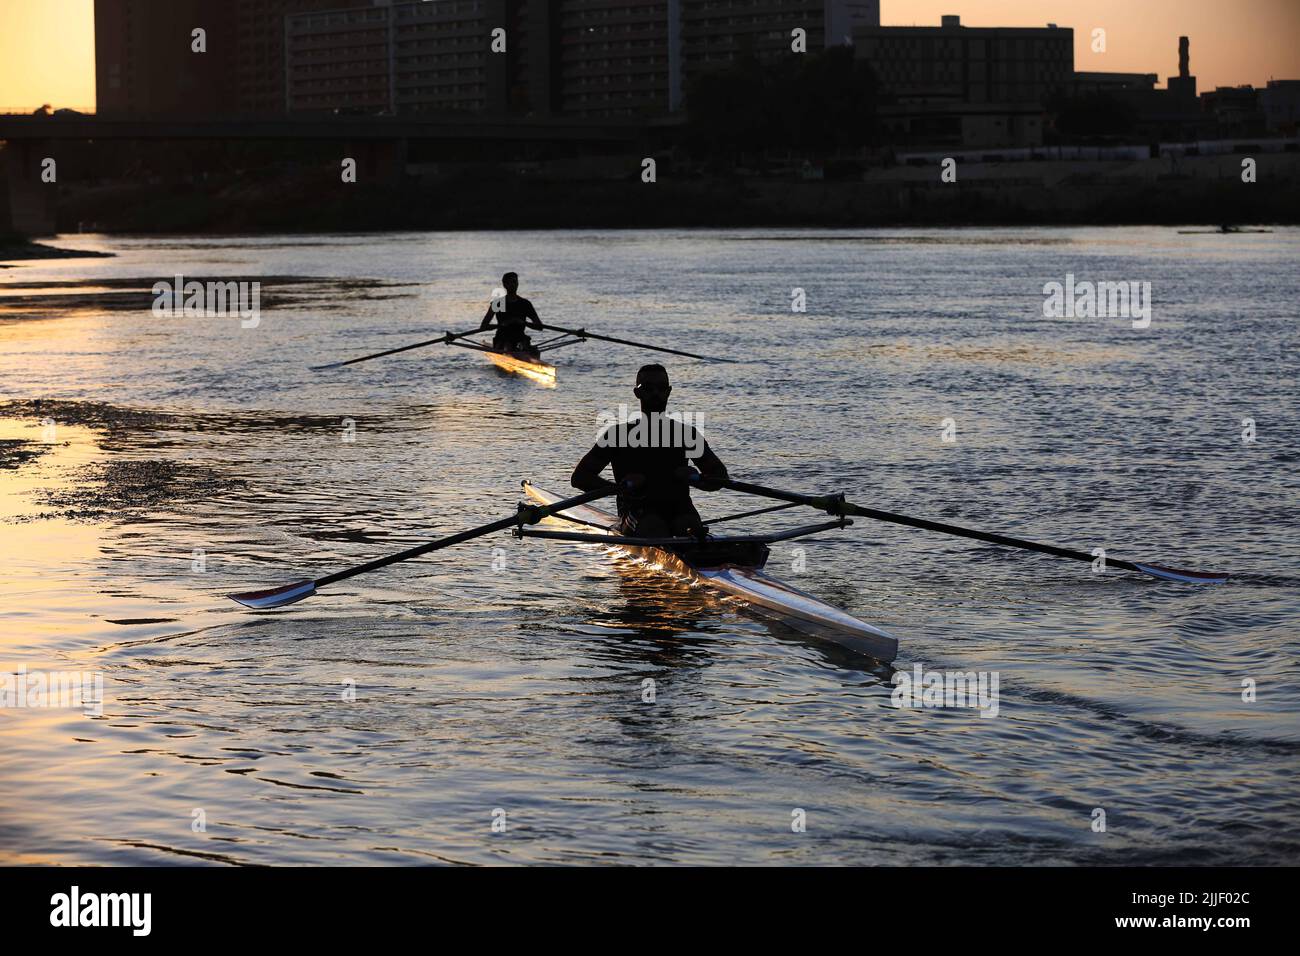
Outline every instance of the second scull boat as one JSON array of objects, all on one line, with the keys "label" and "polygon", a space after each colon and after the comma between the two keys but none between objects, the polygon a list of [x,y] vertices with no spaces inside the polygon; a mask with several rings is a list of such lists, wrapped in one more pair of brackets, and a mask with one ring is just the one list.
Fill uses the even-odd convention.
[{"label": "second scull boat", "polygon": [[354,358],[310,367],[315,371],[332,370],[437,344],[454,345],[486,353],[489,360],[506,371],[523,375],[545,384],[555,384],[555,367],[542,360],[541,353],[591,340],[613,343],[714,362],[733,362],[733,359],[709,357],[679,350],[590,332],[584,329],[571,329],[545,324],[545,330],[560,333],[555,337],[536,344],[531,352],[510,351],[504,352],[496,350],[487,342],[469,338],[485,330],[475,329],[460,333],[446,332],[441,337]]}]

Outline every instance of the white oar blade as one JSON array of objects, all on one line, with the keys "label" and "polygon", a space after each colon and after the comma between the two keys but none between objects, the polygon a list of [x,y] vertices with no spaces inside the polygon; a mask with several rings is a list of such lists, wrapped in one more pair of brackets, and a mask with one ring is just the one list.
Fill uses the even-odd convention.
[{"label": "white oar blade", "polygon": [[1138,568],[1147,574],[1160,579],[1183,583],[1216,584],[1225,582],[1228,578],[1227,574],[1210,573],[1169,568],[1163,566],[1133,562],[1134,566]]},{"label": "white oar blade", "polygon": [[233,600],[246,607],[254,609],[267,609],[285,606],[305,599],[315,594],[316,588],[314,581],[304,581],[273,589],[227,595]]}]

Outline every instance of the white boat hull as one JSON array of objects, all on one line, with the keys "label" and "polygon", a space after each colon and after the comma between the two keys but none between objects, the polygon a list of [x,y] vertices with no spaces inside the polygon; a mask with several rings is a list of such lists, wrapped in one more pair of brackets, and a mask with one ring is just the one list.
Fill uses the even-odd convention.
[{"label": "white boat hull", "polygon": [[510,373],[520,375],[542,384],[555,385],[556,368],[527,353],[486,351],[485,354],[491,362],[499,368]]},{"label": "white boat hull", "polygon": [[[897,655],[897,640],[884,631],[777,579],[756,568],[731,565],[716,567],[696,567],[672,552],[660,548],[623,545],[612,546],[618,550],[698,581],[742,601],[757,614],[778,620],[802,633],[828,641],[881,661],[891,662]],[[611,532],[617,517],[586,504],[560,513],[584,523],[584,530],[596,534]],[[561,498],[525,481],[524,488],[530,498],[542,504],[551,504]]]}]

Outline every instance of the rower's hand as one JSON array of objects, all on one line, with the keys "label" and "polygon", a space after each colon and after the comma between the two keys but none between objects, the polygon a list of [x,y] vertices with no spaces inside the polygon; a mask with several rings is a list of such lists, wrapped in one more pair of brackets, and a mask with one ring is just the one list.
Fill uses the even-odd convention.
[{"label": "rower's hand", "polygon": [[675,473],[677,478],[686,483],[699,487],[703,491],[712,492],[720,490],[722,486],[718,480],[706,477],[693,467],[688,465],[677,469]]}]

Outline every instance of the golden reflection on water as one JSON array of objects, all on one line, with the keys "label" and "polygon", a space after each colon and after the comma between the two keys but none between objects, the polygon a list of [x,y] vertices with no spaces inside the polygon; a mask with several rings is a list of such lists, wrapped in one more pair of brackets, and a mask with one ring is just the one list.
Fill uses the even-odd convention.
[{"label": "golden reflection on water", "polygon": [[76,584],[81,569],[100,556],[106,526],[64,517],[42,503],[45,493],[75,488],[74,470],[106,457],[98,448],[90,428],[56,424],[52,432],[38,421],[0,420],[0,442],[21,441],[40,455],[13,468],[0,468],[0,552],[5,555],[4,575],[0,577],[0,632],[5,635],[0,644],[0,666],[9,666],[8,653],[14,645],[44,647],[77,632],[84,632],[103,602],[98,591],[81,589]]},{"label": "golden reflection on water", "polygon": [[[1087,862],[1101,857],[1079,795],[1109,791],[1125,801],[1126,826],[1105,849],[1105,862],[1284,860],[1294,826],[1294,591],[1257,575],[1289,574],[1295,539],[1287,475],[1297,418],[1291,365],[1277,365],[1294,291],[1293,252],[1282,261],[1152,258],[1149,230],[1072,233],[1086,244],[1125,242],[1124,255],[1185,292],[1167,333],[1136,336],[1103,327],[1009,324],[1032,309],[1007,273],[1062,275],[1060,254],[946,245],[942,258],[892,243],[723,243],[712,237],[651,234],[239,240],[242,272],[376,275],[419,285],[416,300],[381,288],[363,303],[340,284],[318,301],[288,300],[247,336],[219,323],[159,323],[145,310],[82,312],[29,303],[59,321],[1,322],[0,380],[12,400],[0,437],[41,454],[0,463],[0,668],[104,671],[105,719],[60,709],[0,713],[0,862],[175,862],[179,857],[272,863],[474,861],[952,862],[968,848],[984,862]],[[709,355],[743,345],[745,364],[671,363],[677,402],[709,410],[720,453],[737,475],[799,489],[852,491],[868,504],[1074,544],[1117,537],[1143,554],[1248,572],[1212,594],[866,524],[808,547],[812,591],[903,637],[901,663],[1001,672],[1003,720],[892,709],[887,679],[737,612],[713,594],[588,546],[485,539],[343,585],[282,613],[245,613],[223,596],[358,563],[513,511],[521,475],[561,483],[594,436],[596,412],[626,400],[640,354],[588,345],[563,353],[556,390],[497,373],[480,357],[434,349],[323,376],[309,367],[473,325],[505,265],[521,266],[545,319],[599,314],[603,332],[689,341]],[[232,268],[203,242],[113,240],[117,261],[25,266],[40,281]],[[771,806],[814,802],[846,827],[795,847],[772,826]],[[526,806],[532,840],[479,839],[475,828],[503,798]],[[785,296],[793,284],[819,288],[824,313],[790,316]],[[1155,383],[1176,420],[1116,404]],[[1237,422],[1273,408],[1257,446],[1242,447]],[[41,407],[72,422],[42,444]],[[1243,673],[1270,689],[1249,707],[1238,696]],[[196,800],[214,810],[207,835],[189,829]],[[958,442],[943,443],[937,423],[947,413],[960,421]],[[191,573],[190,551],[208,551],[209,574]],[[344,706],[338,688],[352,678],[362,695]],[[640,697],[647,677],[660,688],[654,707]],[[1111,395],[1060,387],[1069,376]],[[355,418],[357,442],[340,438],[342,420]],[[1143,773],[1115,780],[1116,760]]]}]

